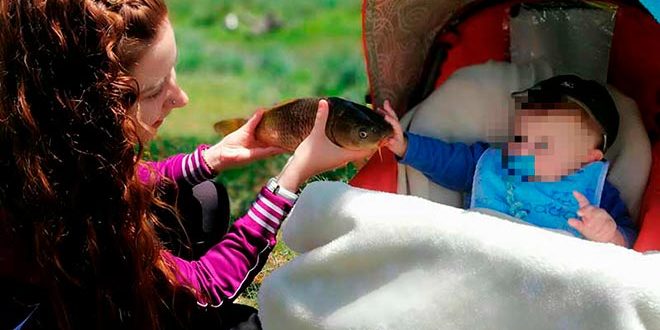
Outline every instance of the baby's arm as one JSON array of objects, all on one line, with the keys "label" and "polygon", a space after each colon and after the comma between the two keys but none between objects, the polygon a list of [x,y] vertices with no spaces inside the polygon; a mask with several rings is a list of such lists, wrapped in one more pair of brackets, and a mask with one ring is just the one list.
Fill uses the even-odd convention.
[{"label": "baby's arm", "polygon": [[[593,241],[611,243],[626,247],[631,247],[636,236],[636,231],[632,222],[626,211],[622,201],[620,201],[620,205],[612,205],[612,195],[607,196],[604,189],[602,205],[610,210],[610,213],[605,209],[591,205],[587,198],[579,192],[573,192],[579,206],[577,214],[581,217],[581,221],[573,218],[568,220],[568,224],[577,230],[586,238]],[[615,197],[618,197],[618,193]]]},{"label": "baby's arm", "polygon": [[467,191],[471,189],[474,172],[478,160],[488,147],[487,143],[480,142],[470,145],[462,143],[448,143],[439,139],[417,135],[410,133],[404,134],[396,115],[387,100],[384,105],[385,109],[378,110],[393,127],[394,136],[384,145],[396,155],[401,163],[411,166],[423,173],[434,182],[452,190]]}]

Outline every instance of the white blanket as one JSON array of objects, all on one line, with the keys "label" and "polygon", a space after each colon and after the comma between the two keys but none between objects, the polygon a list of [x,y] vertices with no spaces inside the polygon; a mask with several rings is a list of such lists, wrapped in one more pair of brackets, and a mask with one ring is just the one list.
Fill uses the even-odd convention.
[{"label": "white blanket", "polygon": [[341,183],[324,182],[311,184],[306,188],[283,228],[284,242],[300,255],[270,275],[262,285],[259,295],[260,316],[265,329],[601,329],[660,329],[660,255],[645,255],[613,245],[590,242],[541,229],[435,203],[415,197],[382,193],[353,188]]}]

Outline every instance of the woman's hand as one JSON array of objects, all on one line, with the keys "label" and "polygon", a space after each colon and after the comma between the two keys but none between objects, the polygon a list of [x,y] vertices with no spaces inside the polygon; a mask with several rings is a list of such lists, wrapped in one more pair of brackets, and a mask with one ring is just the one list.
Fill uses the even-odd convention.
[{"label": "woman's hand", "polygon": [[374,150],[365,150],[355,151],[344,149],[336,145],[326,136],[325,129],[329,111],[327,100],[320,100],[314,126],[310,134],[295,150],[294,154],[280,174],[278,182],[284,188],[291,191],[297,191],[300,185],[312,176],[338,167],[345,166],[348,162],[363,159],[371,155]]},{"label": "woman's hand", "polygon": [[261,159],[286,152],[286,150],[276,147],[267,146],[255,139],[255,130],[262,118],[263,114],[263,110],[258,110],[242,127],[228,135],[215,145],[204,151],[203,156],[208,165],[217,173],[229,168],[238,167],[252,162]]},{"label": "woman's hand", "polygon": [[400,158],[404,156],[407,150],[407,141],[403,133],[403,131],[395,112],[391,107],[390,103],[387,99],[384,103],[384,109],[378,109],[377,112],[383,115],[385,120],[391,125],[393,129],[394,135],[388,139],[384,145],[391,151]]}]

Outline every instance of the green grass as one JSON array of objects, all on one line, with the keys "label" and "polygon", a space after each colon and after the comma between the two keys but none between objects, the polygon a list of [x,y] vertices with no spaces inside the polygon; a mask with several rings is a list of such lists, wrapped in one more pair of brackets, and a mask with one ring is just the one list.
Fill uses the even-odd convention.
[{"label": "green grass", "polygon": [[[361,43],[361,0],[294,0],[282,1],[260,0],[168,0],[168,5],[178,44],[177,80],[190,97],[188,107],[174,110],[161,128],[158,138],[147,147],[147,159],[162,159],[173,154],[192,151],[200,143],[215,144],[220,138],[213,132],[213,125],[217,120],[240,117],[247,117],[259,107],[266,107],[286,99],[309,96],[341,96],[361,103],[368,88]],[[244,167],[223,172],[216,178],[227,187],[230,196],[232,219],[242,216],[250,206],[256,193],[269,178],[279,173],[286,160],[284,155],[254,163]],[[275,248],[262,272],[237,300],[242,303],[257,306],[256,295],[262,280],[268,274],[293,258],[293,252],[280,241]],[[314,179],[348,181],[356,172],[355,168],[349,167],[324,174]],[[268,14],[282,24],[278,29],[255,34],[254,29]],[[225,16],[233,12],[239,19],[238,29],[230,30],[224,26]]]}]

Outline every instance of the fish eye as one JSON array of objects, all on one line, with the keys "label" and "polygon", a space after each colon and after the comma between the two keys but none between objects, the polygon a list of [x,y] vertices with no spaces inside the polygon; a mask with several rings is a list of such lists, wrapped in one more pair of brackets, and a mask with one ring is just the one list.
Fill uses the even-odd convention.
[{"label": "fish eye", "polygon": [[367,131],[365,131],[367,130],[363,128],[361,129],[360,129],[358,134],[361,139],[366,139],[368,136],[369,135]]}]

